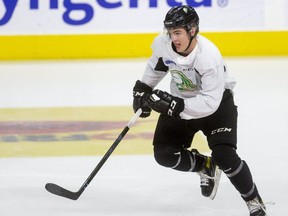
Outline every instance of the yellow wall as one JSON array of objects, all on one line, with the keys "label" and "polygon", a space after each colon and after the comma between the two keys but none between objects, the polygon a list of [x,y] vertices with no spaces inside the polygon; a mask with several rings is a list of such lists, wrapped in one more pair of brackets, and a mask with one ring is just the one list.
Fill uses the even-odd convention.
[{"label": "yellow wall", "polygon": [[[105,58],[121,58],[148,57],[151,53],[150,45],[157,34],[108,34],[102,35],[98,34],[92,35],[42,35],[20,36],[0,36],[0,60],[21,60],[44,59],[82,59]],[[288,31],[276,31],[274,32],[231,32],[201,33],[212,40],[220,49],[224,56],[288,56]]]}]

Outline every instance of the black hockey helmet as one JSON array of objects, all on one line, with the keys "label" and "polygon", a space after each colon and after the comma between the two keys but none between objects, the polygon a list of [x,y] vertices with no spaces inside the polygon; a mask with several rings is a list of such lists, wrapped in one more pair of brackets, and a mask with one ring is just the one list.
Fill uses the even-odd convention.
[{"label": "black hockey helmet", "polygon": [[164,22],[164,26],[167,30],[168,29],[179,27],[183,27],[188,31],[190,30],[192,26],[196,26],[198,31],[199,19],[198,15],[196,12],[194,8],[190,6],[185,5],[183,6],[176,6],[172,8],[167,12]]}]

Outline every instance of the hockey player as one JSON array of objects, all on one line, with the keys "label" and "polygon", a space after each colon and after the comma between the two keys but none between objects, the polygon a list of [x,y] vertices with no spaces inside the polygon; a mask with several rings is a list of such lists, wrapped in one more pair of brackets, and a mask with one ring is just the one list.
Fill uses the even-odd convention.
[{"label": "hockey player", "polygon": [[[215,197],[222,169],[247,204],[251,216],[265,216],[266,212],[264,204],[253,181],[251,173],[246,162],[240,158],[236,152],[237,146],[237,108],[234,103],[232,90],[236,84],[233,78],[229,76],[227,68],[217,47],[210,41],[199,34],[199,18],[194,8],[187,6],[178,6],[170,9],[166,15],[164,22],[165,31],[156,37],[152,45],[153,53],[148,62],[142,80],[137,80],[133,90],[133,107],[135,111],[142,107],[141,117],[149,117],[151,109],[160,113],[153,140],[155,159],[160,165],[180,171],[197,172],[200,176],[201,191],[203,195],[212,199]],[[196,149],[189,150],[195,133],[201,130],[207,138],[208,144],[211,151],[211,157],[200,154]],[[170,94],[154,88],[167,73],[171,73]]]}]

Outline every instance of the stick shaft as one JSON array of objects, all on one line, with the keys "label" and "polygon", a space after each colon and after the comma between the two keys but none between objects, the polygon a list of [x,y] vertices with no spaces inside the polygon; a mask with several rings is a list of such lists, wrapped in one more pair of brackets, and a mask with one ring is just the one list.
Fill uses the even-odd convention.
[{"label": "stick shaft", "polygon": [[97,165],[89,176],[86,180],[81,187],[83,189],[82,193],[83,192],[101,168],[113,152],[124,137],[135,122],[140,115],[141,115],[142,111],[140,108],[133,116],[127,125],[122,131],[114,142],[105,154]]},{"label": "stick shaft", "polygon": [[133,116],[126,126],[122,131],[114,142],[108,150],[94,169],[85,181],[77,192],[72,192],[65,189],[57,185],[53,184],[50,183],[46,184],[46,189],[50,192],[57,195],[75,200],[77,200],[87,187],[101,168],[113,152],[124,137],[135,122],[142,112],[142,109],[139,109]]}]

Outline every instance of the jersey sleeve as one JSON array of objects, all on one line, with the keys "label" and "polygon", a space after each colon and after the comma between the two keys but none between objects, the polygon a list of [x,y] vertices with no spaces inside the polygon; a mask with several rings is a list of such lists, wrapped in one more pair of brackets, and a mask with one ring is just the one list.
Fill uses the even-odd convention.
[{"label": "jersey sleeve", "polygon": [[162,35],[160,35],[155,38],[153,43],[151,47],[152,49],[152,55],[148,60],[142,79],[142,81],[153,88],[166,76],[169,68],[164,64],[162,57],[162,50],[164,46],[164,42],[161,36]]}]

